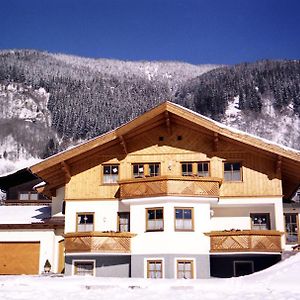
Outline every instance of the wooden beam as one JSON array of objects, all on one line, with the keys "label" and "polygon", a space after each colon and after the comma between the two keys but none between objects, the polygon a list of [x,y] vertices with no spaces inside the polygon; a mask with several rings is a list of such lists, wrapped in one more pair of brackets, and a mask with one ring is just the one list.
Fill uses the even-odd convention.
[{"label": "wooden beam", "polygon": [[279,154],[277,157],[275,171],[277,175],[281,174],[282,164],[282,158]]},{"label": "wooden beam", "polygon": [[126,143],[124,138],[121,134],[119,137],[119,139],[121,144],[126,155],[128,154],[128,151]]},{"label": "wooden beam", "polygon": [[169,112],[167,111],[165,111],[165,121],[168,133],[170,136],[172,133],[171,124]]},{"label": "wooden beam", "polygon": [[219,134],[215,132],[214,133],[213,148],[213,149],[215,152],[218,151],[219,141]]},{"label": "wooden beam", "polygon": [[64,161],[61,162],[61,167],[65,174],[66,181],[69,182],[72,176],[71,175],[70,168],[68,164]]}]

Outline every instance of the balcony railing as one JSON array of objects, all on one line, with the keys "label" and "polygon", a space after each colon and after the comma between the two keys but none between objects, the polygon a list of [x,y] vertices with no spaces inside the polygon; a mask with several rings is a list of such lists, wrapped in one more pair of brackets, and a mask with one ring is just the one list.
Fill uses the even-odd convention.
[{"label": "balcony railing", "polygon": [[65,250],[67,253],[80,252],[87,252],[110,253],[130,253],[131,249],[130,244],[130,240],[135,234],[123,232],[72,232],[64,235],[65,239]]},{"label": "balcony railing", "polygon": [[205,234],[210,237],[211,248],[210,252],[282,252],[281,243],[281,237],[283,233],[278,231],[272,230],[231,230],[229,231],[213,231]]},{"label": "balcony railing", "polygon": [[219,190],[222,180],[218,178],[206,177],[194,177],[186,176],[178,177],[160,176],[155,177],[137,178],[136,179],[120,181],[119,183],[120,187],[120,199],[146,197],[168,196],[172,196],[215,197],[219,197]]}]

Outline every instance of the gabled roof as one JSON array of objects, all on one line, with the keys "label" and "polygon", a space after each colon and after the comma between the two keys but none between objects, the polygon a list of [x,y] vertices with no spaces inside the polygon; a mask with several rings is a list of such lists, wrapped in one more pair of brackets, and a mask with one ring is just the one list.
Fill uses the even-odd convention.
[{"label": "gabled roof", "polygon": [[212,140],[225,138],[238,143],[245,145],[269,155],[272,155],[280,166],[284,165],[290,176],[294,173],[294,180],[297,181],[297,187],[300,182],[300,174],[296,174],[300,167],[300,152],[293,149],[278,145],[272,142],[229,127],[208,118],[174,103],[167,101],[146,112],[142,115],[123,125],[111,131],[72,148],[57,154],[29,168],[32,172],[48,183],[48,189],[58,187],[64,185],[66,179],[71,177],[72,170],[70,167],[75,160],[82,160],[89,155],[96,153],[100,149],[109,145],[122,144],[126,153],[126,139],[128,136],[140,133],[144,130],[148,130],[163,123],[167,128],[174,122],[206,130],[212,138]]}]

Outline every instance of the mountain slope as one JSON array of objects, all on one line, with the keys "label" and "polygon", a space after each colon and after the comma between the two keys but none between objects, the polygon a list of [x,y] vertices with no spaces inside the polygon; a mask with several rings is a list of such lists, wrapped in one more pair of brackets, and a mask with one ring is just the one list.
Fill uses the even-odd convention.
[{"label": "mountain slope", "polygon": [[0,157],[3,161],[46,157],[80,141],[88,139],[106,132],[139,115],[156,105],[166,100],[170,100],[231,126],[300,150],[299,118],[300,108],[300,61],[262,61],[231,66],[202,65],[198,66],[177,62],[134,62],[103,59],[83,58],[61,54],[53,54],[31,50],[0,51]]}]

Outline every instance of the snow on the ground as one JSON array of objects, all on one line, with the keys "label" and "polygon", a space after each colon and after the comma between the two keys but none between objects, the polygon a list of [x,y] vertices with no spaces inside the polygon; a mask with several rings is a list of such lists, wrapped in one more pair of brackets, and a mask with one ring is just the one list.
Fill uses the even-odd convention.
[{"label": "snow on the ground", "polygon": [[217,299],[244,300],[257,300],[261,299],[268,300],[293,300],[300,299],[299,271],[300,269],[300,254],[298,254],[266,270],[247,276],[235,278],[221,279],[183,280],[167,279],[157,280],[130,278],[108,278],[86,277],[24,276],[0,276],[0,299],[11,300],[16,299],[28,300],[41,299],[48,300],[73,299],[71,300],[84,299],[119,300],[123,299],[138,300],[161,300],[165,299],[176,300],[196,299],[211,300]]}]

